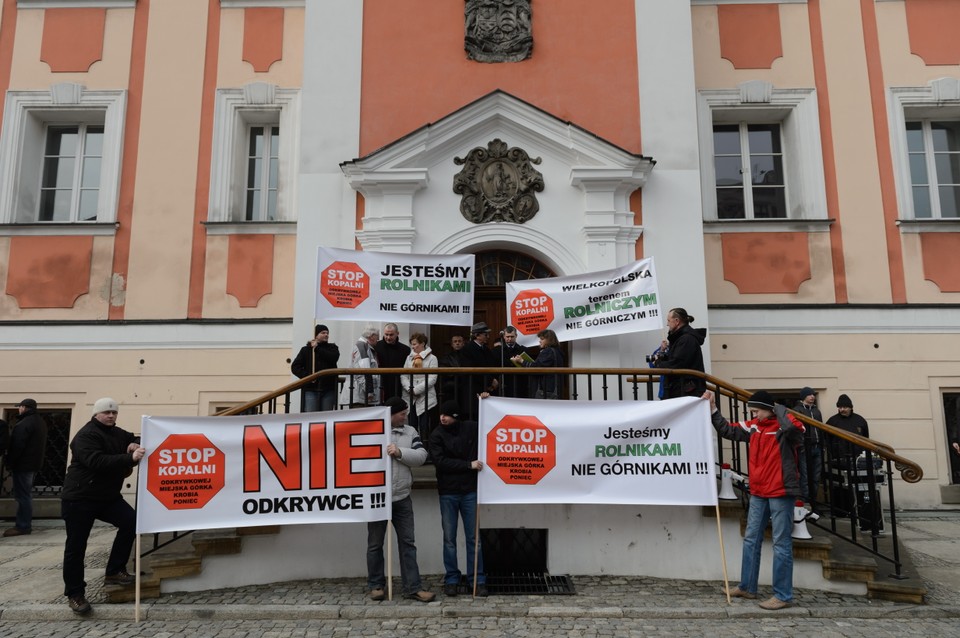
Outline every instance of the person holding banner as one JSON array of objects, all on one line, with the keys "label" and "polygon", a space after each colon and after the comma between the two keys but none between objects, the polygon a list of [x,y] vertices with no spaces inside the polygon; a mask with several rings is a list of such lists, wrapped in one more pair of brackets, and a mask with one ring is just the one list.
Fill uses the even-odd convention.
[{"label": "person holding banner", "polygon": [[[410,495],[413,479],[411,468],[423,465],[427,457],[427,453],[415,429],[406,424],[408,409],[406,402],[397,396],[386,401],[391,413],[391,442],[387,445],[386,452],[391,457],[392,471],[392,522],[396,533],[400,562],[403,596],[428,604],[436,598],[434,593],[423,590],[418,566],[412,500]],[[368,522],[367,562],[369,595],[374,602],[386,599],[383,544],[386,536],[387,520]]]},{"label": "person holding banner", "polygon": [[[366,374],[364,375],[355,375],[347,379],[341,391],[340,403],[350,407],[380,405],[380,376],[375,374]],[[379,337],[379,330],[374,327],[368,327],[362,331],[361,336],[354,345],[351,352],[350,368],[373,369],[378,367],[377,355],[373,347]]]},{"label": "person holding banner", "polygon": [[[314,338],[301,348],[291,366],[292,373],[300,379],[320,371],[337,367],[340,354],[338,346],[329,342],[329,330],[327,326],[322,324],[316,324]],[[330,411],[336,408],[338,378],[334,374],[320,378],[302,389],[303,400],[302,404],[304,412]]]},{"label": "person holding banner", "polygon": [[[556,334],[553,330],[545,329],[537,334],[540,350],[536,360],[530,361],[524,359],[523,355],[518,355],[510,359],[514,364],[526,367],[564,367],[564,358]],[[531,378],[531,395],[537,399],[558,399],[561,387],[560,375],[550,374],[543,374]]]},{"label": "person holding banner", "polygon": [[[661,346],[661,351],[667,352],[655,360],[655,367],[663,369],[689,369],[704,372],[705,370],[701,348],[706,338],[707,329],[695,329],[691,327],[694,317],[681,308],[674,308],[669,311],[667,319],[668,331],[667,339]],[[701,396],[706,390],[705,381],[699,377],[670,375],[665,377],[665,398],[675,398],[685,396]]]},{"label": "person holding banner", "polygon": [[720,437],[748,444],[748,463],[750,498],[744,535],[740,582],[729,596],[750,599],[757,597],[761,552],[765,528],[772,520],[773,558],[773,596],[759,605],[762,609],[775,610],[791,607],[793,600],[792,588],[793,566],[792,539],[794,504],[800,493],[798,462],[798,450],[803,440],[804,426],[781,405],[775,405],[773,398],[767,391],[759,390],[750,397],[748,404],[752,417],[749,421],[730,424],[720,413],[712,392],[707,391],[701,396],[712,404],[712,424]]},{"label": "person holding banner", "polygon": [[64,479],[62,494],[62,517],[65,521],[66,535],[63,565],[64,594],[72,611],[83,616],[93,610],[85,597],[84,562],[89,535],[96,520],[101,520],[118,528],[106,565],[105,585],[134,585],[135,577],[127,572],[126,568],[136,536],[136,512],[123,498],[121,491],[124,480],[145,455],[145,449],[139,445],[141,438],[116,426],[119,405],[111,398],[101,398],[94,403],[92,419],[77,432],[70,444],[72,458]]},{"label": "person holding banner", "polygon": [[459,520],[463,521],[467,558],[467,580],[472,583],[476,579],[476,596],[483,597],[488,595],[481,551],[476,546],[477,508],[477,474],[485,466],[478,458],[478,424],[474,421],[459,421],[460,407],[455,401],[445,401],[440,408],[440,426],[433,431],[429,440],[429,451],[436,470],[443,538],[444,595],[452,597],[457,595],[462,573],[458,568],[457,545],[458,526]]},{"label": "person holding banner", "polygon": [[437,397],[436,388],[438,374],[422,374],[429,369],[438,368],[438,360],[427,345],[428,337],[422,333],[413,333],[410,338],[411,353],[407,357],[404,367],[413,370],[415,374],[403,375],[401,383],[405,399],[410,406],[409,424],[426,440],[432,430],[437,418]]}]

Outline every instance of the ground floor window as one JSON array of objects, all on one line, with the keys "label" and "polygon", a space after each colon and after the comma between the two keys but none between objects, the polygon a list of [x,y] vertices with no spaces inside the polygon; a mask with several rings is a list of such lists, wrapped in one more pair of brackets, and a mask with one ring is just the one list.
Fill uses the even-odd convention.
[{"label": "ground floor window", "polygon": [[960,453],[957,449],[960,445],[960,393],[945,393],[943,397],[945,424],[950,466],[951,484],[960,486]]}]

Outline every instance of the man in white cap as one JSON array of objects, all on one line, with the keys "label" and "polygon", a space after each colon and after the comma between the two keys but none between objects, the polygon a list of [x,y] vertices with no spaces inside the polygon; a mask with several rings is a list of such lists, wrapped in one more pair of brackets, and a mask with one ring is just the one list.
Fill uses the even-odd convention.
[{"label": "man in white cap", "polygon": [[63,564],[63,576],[69,607],[77,614],[88,614],[92,609],[85,597],[84,560],[89,535],[95,521],[100,520],[117,527],[117,533],[107,562],[104,585],[132,585],[136,578],[126,571],[136,533],[136,512],[120,495],[124,480],[145,455],[145,449],[140,446],[140,438],[116,426],[119,405],[113,398],[101,398],[94,403],[92,419],[80,429],[71,442],[72,460],[67,470],[62,493],[62,517],[66,524],[66,539]]}]

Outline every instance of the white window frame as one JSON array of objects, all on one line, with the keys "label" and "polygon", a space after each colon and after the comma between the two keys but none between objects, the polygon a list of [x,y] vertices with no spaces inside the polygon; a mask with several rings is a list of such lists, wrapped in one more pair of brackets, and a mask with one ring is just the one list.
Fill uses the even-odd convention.
[{"label": "white window frame", "polygon": [[[101,124],[80,122],[78,123],[47,123],[44,136],[44,146],[48,143],[51,128],[58,127],[75,127],[77,131],[77,143],[72,157],[58,155],[58,173],[61,166],[60,162],[66,159],[73,160],[74,164],[70,178],[70,187],[71,198],[67,220],[43,220],[38,223],[74,223],[91,221],[77,219],[80,212],[81,202],[84,191],[96,190],[99,203],[99,182],[94,189],[83,185],[83,173],[88,160],[94,157],[100,159],[102,164],[102,148],[100,156],[89,156],[87,150],[89,128],[94,127],[102,128]],[[42,213],[43,195],[45,190],[57,191],[66,189],[55,188],[44,188],[43,181],[47,167],[46,160],[50,158],[44,149],[41,153],[42,164],[40,169],[41,181],[39,186],[38,219]]]},{"label": "white window frame", "polygon": [[[925,87],[894,87],[888,90],[888,114],[892,154],[899,209],[900,230],[907,232],[955,232],[960,218],[945,218],[941,217],[917,218],[914,207],[906,130],[906,122],[915,120],[960,121],[960,79],[950,78],[941,78],[932,81]],[[931,174],[931,178],[935,179],[935,174]]]},{"label": "white window frame", "polygon": [[[770,222],[775,224],[792,221],[821,221],[827,219],[826,191],[815,89],[778,89],[764,81],[750,81],[732,89],[706,89],[698,92],[698,127],[700,147],[701,186],[704,221],[722,224],[761,224]],[[742,122],[752,124],[779,123],[781,128],[782,149],[787,217],[776,219],[753,219],[719,220],[717,213],[716,174],[714,163],[714,135],[713,128],[715,124],[733,124]]]},{"label": "white window frame", "polygon": [[[742,121],[738,122],[714,122],[714,126],[721,125],[738,126],[741,183],[739,189],[743,193],[744,215],[742,219],[753,220],[760,219],[765,220],[788,219],[788,217],[778,218],[756,218],[754,200],[754,189],[756,185],[753,181],[753,172],[751,166],[751,159],[755,156],[761,155],[768,156],[778,156],[784,169],[784,174],[780,176],[784,182],[783,188],[785,203],[787,199],[788,187],[785,174],[786,158],[782,127],[780,122],[769,122]],[[777,154],[756,152],[749,146],[749,126],[762,125],[777,125],[781,152]],[[714,171],[717,165],[714,161]],[[731,186],[728,190],[735,190]],[[720,187],[715,186],[715,191]]]},{"label": "white window frame", "polygon": [[299,119],[300,89],[283,89],[266,83],[252,83],[238,89],[218,89],[216,95],[211,163],[211,177],[208,222],[228,224],[227,228],[207,226],[208,232],[235,232],[258,222],[245,220],[246,183],[249,130],[252,126],[279,126],[281,139],[278,161],[279,169],[277,204],[277,222],[295,221],[296,212],[296,181],[299,168],[299,136],[297,132]]},{"label": "white window frame", "polygon": [[38,222],[42,162],[48,125],[77,123],[104,126],[103,150],[97,218],[95,222],[65,222],[80,229],[84,225],[116,223],[122,158],[122,150],[126,105],[126,91],[88,91],[81,84],[64,83],[52,86],[49,91],[8,91],[6,98],[0,143],[0,224],[56,225],[64,222]]}]

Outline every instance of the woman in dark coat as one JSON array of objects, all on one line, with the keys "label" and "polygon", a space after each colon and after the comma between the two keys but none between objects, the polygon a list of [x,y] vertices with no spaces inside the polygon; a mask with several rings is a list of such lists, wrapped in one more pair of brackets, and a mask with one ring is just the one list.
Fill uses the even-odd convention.
[{"label": "woman in dark coat", "polygon": [[[669,310],[667,322],[668,326],[668,335],[666,343],[666,351],[656,362],[656,367],[663,369],[688,369],[705,372],[701,347],[706,337],[706,329],[695,329],[691,327],[695,317],[689,315],[682,307]],[[671,375],[665,377],[665,388],[664,399],[686,396],[700,397],[706,390],[705,381],[699,377]],[[665,349],[662,345],[661,352]]]}]

